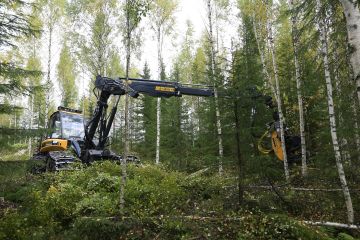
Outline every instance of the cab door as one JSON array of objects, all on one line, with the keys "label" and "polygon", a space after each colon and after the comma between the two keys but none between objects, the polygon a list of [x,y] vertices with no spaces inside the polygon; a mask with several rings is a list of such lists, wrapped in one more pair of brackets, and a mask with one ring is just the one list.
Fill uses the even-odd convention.
[{"label": "cab door", "polygon": [[52,130],[51,131],[48,137],[49,138],[61,138],[61,127],[60,114],[59,112],[55,112],[50,118],[48,127]]}]

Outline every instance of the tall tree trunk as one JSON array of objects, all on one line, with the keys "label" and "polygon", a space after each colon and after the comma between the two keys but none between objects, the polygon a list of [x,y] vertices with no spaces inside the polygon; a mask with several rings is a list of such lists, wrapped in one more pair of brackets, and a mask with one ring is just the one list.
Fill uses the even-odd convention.
[{"label": "tall tree trunk", "polygon": [[347,28],[348,39],[348,43],[350,50],[350,61],[353,73],[354,80],[356,81],[356,87],[359,104],[360,102],[360,16],[359,3],[354,0],[340,0],[341,4],[342,4],[344,13],[346,18]]},{"label": "tall tree trunk", "polygon": [[[335,90],[336,88],[337,95],[339,99],[342,99],[342,89],[340,83],[340,78],[338,68],[339,70],[339,65],[338,61],[339,57],[338,50],[338,45],[335,39],[333,54],[334,72]],[[342,136],[340,136],[340,151],[343,159],[345,163],[347,162],[351,164],[351,158],[350,154],[348,150],[348,141],[346,137]],[[341,111],[341,107],[337,109],[339,110],[338,118],[339,124],[341,126],[345,124],[345,122]],[[326,36],[328,37],[328,35],[326,32]],[[327,41],[328,43],[328,38]]]},{"label": "tall tree trunk", "polygon": [[[122,168],[122,175],[120,189],[120,209],[124,211],[125,203],[124,196],[125,192],[125,188],[127,176],[127,168],[126,170],[127,157],[129,153],[129,98],[128,94],[125,94],[125,114],[124,112],[125,119],[125,123],[124,146],[124,152],[121,164]],[[129,4],[129,0],[126,0],[126,84],[125,82],[126,91],[128,91],[129,70],[130,68],[131,46],[131,38],[130,19]]]},{"label": "tall tree trunk", "polygon": [[218,167],[219,174],[222,175],[223,171],[223,153],[222,132],[222,128],[220,116],[219,104],[218,99],[218,95],[216,79],[216,74],[215,70],[216,64],[216,58],[214,42],[213,37],[213,32],[212,15],[211,0],[208,0],[207,5],[208,5],[208,9],[209,31],[209,38],[211,54],[211,72],[212,78],[214,85],[215,108],[216,116],[216,121],[218,140],[218,153],[219,151],[218,162],[219,166]]},{"label": "tall tree trunk", "polygon": [[356,149],[358,165],[360,164],[360,142],[359,131],[358,114],[356,108],[355,102],[354,101],[351,105],[351,110],[353,111],[354,119],[354,134]]},{"label": "tall tree trunk", "polygon": [[341,155],[339,147],[338,139],[337,134],[336,121],[333,98],[333,91],[331,79],[330,75],[330,71],[328,57],[328,48],[326,39],[325,24],[321,16],[321,0],[316,0],[316,9],[317,13],[320,18],[318,22],[319,26],[318,25],[320,35],[321,53],[323,58],[325,78],[327,91],[328,107],[329,114],[330,128],[333,145],[334,150],[337,169],[341,184],[345,200],[347,211],[348,223],[352,224],[354,220],[354,212],[352,204],[352,201],[348,187],[343,166],[341,159]]},{"label": "tall tree trunk", "polygon": [[354,120],[354,135],[356,146],[357,154],[357,158],[359,164],[360,162],[360,141],[359,132],[358,119],[358,115],[355,102],[353,102],[351,107],[353,112]]},{"label": "tall tree trunk", "polygon": [[252,18],[253,28],[254,34],[258,49],[262,66],[262,69],[263,75],[267,81],[266,86],[269,85],[272,93],[275,97],[276,98],[277,98],[275,88],[272,82],[272,80],[266,66],[264,54],[264,51],[261,45],[258,35],[257,31],[256,24],[255,14],[252,14]]},{"label": "tall tree trunk", "polygon": [[238,167],[238,194],[239,194],[238,198],[238,202],[239,206],[241,206],[243,202],[244,196],[243,198],[244,192],[243,185],[244,169],[244,165],[242,159],[240,141],[240,124],[238,108],[238,102],[237,98],[234,102],[234,114],[235,120],[236,136],[236,140]]},{"label": "tall tree trunk", "polygon": [[305,132],[305,126],[304,111],[302,94],[301,87],[302,84],[300,72],[300,67],[298,59],[298,50],[299,38],[297,26],[297,17],[295,11],[294,5],[294,0],[289,0],[290,9],[292,12],[291,20],[292,24],[292,37],[294,54],[295,74],[296,82],[297,94],[299,109],[300,132],[301,142],[302,164],[302,175],[305,176],[307,175],[306,143]]},{"label": "tall tree trunk", "polygon": [[[34,98],[33,94],[35,93],[31,93],[30,96],[30,114],[29,118],[30,116],[29,123],[29,129],[32,130],[33,126],[33,121],[34,105]],[[32,137],[30,136],[28,140],[28,154],[30,158],[32,155]],[[32,89],[33,91],[33,86]]]},{"label": "tall tree trunk", "polygon": [[[354,96],[351,106],[353,112],[354,120],[354,136],[356,145],[357,153],[357,159],[360,164],[360,142],[358,116],[357,108],[356,91],[354,91]],[[350,58],[350,50],[348,45],[347,44],[346,51],[346,61],[349,67],[350,65],[351,67]],[[350,80],[350,84],[353,79],[354,74],[350,67],[350,71],[348,71],[348,80]]]},{"label": "tall tree trunk", "polygon": [[288,165],[287,153],[286,150],[285,139],[284,118],[282,110],[282,105],[280,88],[278,76],[278,72],[276,60],[276,54],[274,41],[272,33],[272,25],[271,20],[269,15],[270,13],[269,11],[267,2],[266,1],[266,6],[267,24],[268,38],[270,50],[272,57],[272,62],[274,74],[275,84],[276,97],[277,103],[277,107],[279,116],[280,130],[281,143],[283,154],[283,159],[285,176],[286,180],[289,180],[290,175]]},{"label": "tall tree trunk", "polygon": [[[156,138],[156,156],[155,163],[158,164],[160,163],[160,144],[161,130],[160,132],[161,126],[161,97],[157,98],[157,119]],[[162,62],[162,52],[161,33],[161,29],[162,28],[158,27],[157,32],[157,36],[158,64],[158,76],[159,80],[161,80]]]},{"label": "tall tree trunk", "polygon": [[52,51],[51,52],[52,45],[52,41],[53,27],[51,24],[49,27],[49,32],[48,51],[48,57],[47,72],[46,89],[45,96],[46,100],[45,105],[45,118],[44,116],[45,123],[45,127],[48,127],[48,120],[49,110],[50,100],[51,82],[51,75],[50,77],[51,71],[51,61],[52,55],[51,57]]}]

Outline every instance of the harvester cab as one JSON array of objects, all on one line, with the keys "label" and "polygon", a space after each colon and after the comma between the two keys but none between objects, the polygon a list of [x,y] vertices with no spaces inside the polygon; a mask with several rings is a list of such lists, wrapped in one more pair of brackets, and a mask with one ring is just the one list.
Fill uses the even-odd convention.
[{"label": "harvester cab", "polygon": [[52,114],[49,121],[49,126],[52,131],[49,138],[56,138],[71,139],[69,138],[84,139],[84,119],[81,111],[63,107],[58,107],[58,111]]},{"label": "harvester cab", "polygon": [[34,156],[33,159],[38,160],[42,160],[45,166],[42,170],[49,171],[56,171],[62,169],[66,169],[75,161],[81,156],[81,145],[83,145],[84,131],[84,119],[81,111],[63,107],[60,106],[56,112],[51,115],[48,123],[48,127],[50,130],[45,139],[41,141],[38,151]]}]

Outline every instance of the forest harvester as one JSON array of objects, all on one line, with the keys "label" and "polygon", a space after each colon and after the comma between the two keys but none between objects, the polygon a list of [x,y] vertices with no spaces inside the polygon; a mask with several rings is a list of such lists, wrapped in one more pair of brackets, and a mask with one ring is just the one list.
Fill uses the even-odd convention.
[{"label": "forest harvester", "polygon": [[[127,94],[136,99],[140,94],[144,94],[155,97],[180,97],[183,95],[209,97],[214,95],[213,88],[208,86],[183,84],[176,82],[138,79],[134,78],[119,78],[115,79],[99,76],[96,77],[94,92],[97,98],[96,108],[90,119],[87,122],[80,111],[62,107],[59,107],[57,111],[51,115],[48,126],[51,131],[41,143],[37,151],[33,156],[33,160],[39,160],[43,165],[39,171],[56,171],[69,168],[72,163],[79,160],[83,163],[89,164],[94,161],[106,159],[118,161],[122,159],[122,156],[115,153],[108,149],[108,138],[121,96]],[[111,96],[117,97],[112,108],[108,114],[108,101]],[[136,156],[128,155],[126,161],[139,162]]]},{"label": "forest harvester", "polygon": [[[121,96],[127,94],[135,99],[141,94],[145,94],[154,97],[179,97],[186,95],[206,97],[210,97],[214,96],[214,88],[210,86],[199,85],[195,84],[182,84],[175,82],[152,80],[148,80],[133,78],[119,78],[115,79],[99,76],[96,77],[94,92],[97,98],[97,103],[94,112],[89,120],[85,121],[81,111],[63,107],[59,107],[57,111],[51,115],[48,126],[51,131],[41,143],[33,157],[33,160],[38,160],[43,166],[35,171],[56,171],[71,168],[71,164],[77,161],[87,164],[96,161],[105,159],[119,161],[124,157],[117,154],[108,149],[108,143],[109,135],[115,116],[119,102]],[[108,101],[111,96],[115,96],[116,100],[108,114]],[[281,161],[281,148],[273,144],[273,149]],[[127,155],[127,161],[138,162],[138,158],[135,156]],[[273,141],[279,142],[279,138],[276,134],[276,129],[273,130]]]}]

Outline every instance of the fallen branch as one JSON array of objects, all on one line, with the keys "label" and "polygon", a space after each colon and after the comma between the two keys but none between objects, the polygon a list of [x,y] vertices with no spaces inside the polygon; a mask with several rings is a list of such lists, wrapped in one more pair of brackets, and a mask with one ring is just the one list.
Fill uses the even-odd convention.
[{"label": "fallen branch", "polygon": [[303,221],[305,224],[317,226],[325,226],[341,228],[352,229],[360,230],[360,226],[358,225],[351,224],[347,224],[332,222],[319,222],[307,221]]},{"label": "fallen branch", "polygon": [[[315,191],[332,192],[340,192],[343,190],[341,189],[333,189],[315,188],[309,188],[291,187],[288,187],[280,189],[282,190],[286,190],[303,191]],[[274,188],[271,186],[266,186],[262,185],[258,186],[254,185],[250,185],[248,186],[244,186],[244,189],[248,190],[255,189],[260,189],[271,190]],[[224,188],[236,188],[239,186],[235,185],[230,185],[232,186],[224,186]],[[349,191],[354,192],[359,192],[360,190],[360,189],[349,189]],[[281,188],[280,186],[275,186],[274,184],[274,187]]]},{"label": "fallen branch", "polygon": [[209,170],[209,168],[205,168],[200,170],[199,170],[187,176],[186,179],[188,179],[196,177],[201,175]]},{"label": "fallen branch", "polygon": [[[246,218],[242,217],[215,217],[209,216],[187,215],[173,216],[159,215],[161,216],[156,216],[152,217],[152,216],[145,217],[142,219],[174,219],[178,220],[179,219],[183,219],[201,221],[208,221],[206,220],[215,221],[225,221],[223,220],[232,221],[242,221]],[[298,221],[308,225],[319,226],[325,226],[341,228],[360,230],[360,226],[358,225],[351,224],[347,224],[332,222],[325,222],[319,221],[317,222],[309,221],[303,220],[305,221]],[[98,216],[98,217],[94,216],[94,217],[83,216],[82,219],[93,219],[99,221],[103,219],[112,220],[139,219],[135,217],[124,216],[120,217],[102,217]]]},{"label": "fallen branch", "polygon": [[[303,191],[316,191],[331,192],[335,192],[342,191],[342,189],[331,189],[313,188],[306,188],[292,187],[288,187],[286,188],[282,188],[285,190]],[[270,186],[248,186],[244,188],[249,188],[247,189],[255,188],[268,189],[270,190],[274,188]],[[360,189],[349,189],[349,190],[354,192],[355,191],[360,191]]]}]

